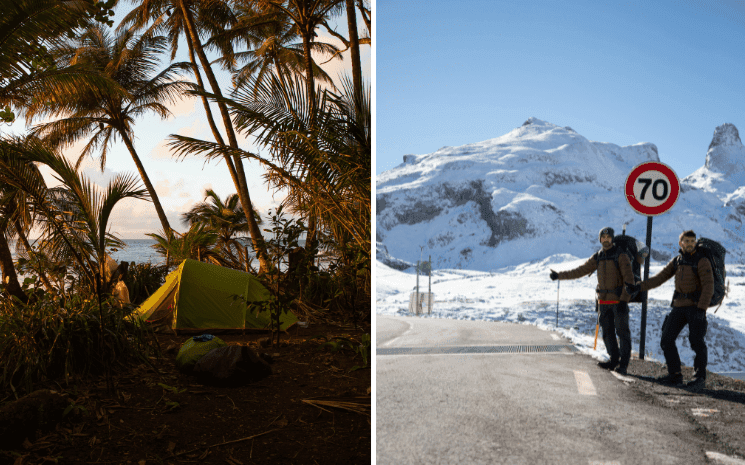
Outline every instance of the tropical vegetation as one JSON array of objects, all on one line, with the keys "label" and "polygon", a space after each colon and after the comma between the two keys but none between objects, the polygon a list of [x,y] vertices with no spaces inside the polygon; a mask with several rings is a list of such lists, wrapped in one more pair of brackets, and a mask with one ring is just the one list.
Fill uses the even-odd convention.
[{"label": "tropical vegetation", "polygon": [[[152,349],[146,326],[126,316],[162,282],[170,267],[187,257],[253,273],[274,291],[276,312],[291,309],[310,315],[333,311],[353,322],[369,315],[371,254],[371,87],[360,78],[359,47],[372,39],[358,36],[356,17],[359,12],[370,31],[370,4],[364,0],[131,0],[122,22],[113,27],[114,0],[0,0],[0,128],[24,117],[30,129],[23,135],[0,133],[0,359],[6,361],[0,373],[0,394],[9,388],[16,395],[41,379],[60,376],[67,378],[108,369],[133,357],[146,361]],[[146,113],[169,118],[169,105],[188,95],[199,99],[213,136],[208,140],[164,133],[176,161],[188,157],[225,162],[235,192],[224,199],[207,189],[203,201],[182,215],[183,233],[170,224],[136,145],[137,122]],[[117,273],[111,274],[110,253],[127,245],[109,228],[113,210],[126,198],[149,201],[163,228],[149,234],[166,261],[166,266],[132,266],[126,280],[133,302],[122,307],[112,295]],[[288,193],[272,218],[274,228],[262,230],[262,219],[251,200],[245,167],[249,161],[264,168],[265,189]],[[97,156],[103,171],[114,144],[124,144],[138,173],[117,175],[101,188],[80,170],[83,158]],[[328,76],[316,58],[341,59],[342,50],[318,40],[318,28],[326,28],[353,52],[352,76]],[[238,136],[253,137],[261,150],[255,153],[238,143]],[[85,144],[80,158],[70,160],[64,151],[76,144]],[[175,61],[180,43],[188,47],[188,61]],[[228,71],[232,76],[229,86],[221,86],[216,73]],[[336,17],[350,29],[340,33],[328,25]],[[43,173],[51,173],[57,183],[51,188]]]}]

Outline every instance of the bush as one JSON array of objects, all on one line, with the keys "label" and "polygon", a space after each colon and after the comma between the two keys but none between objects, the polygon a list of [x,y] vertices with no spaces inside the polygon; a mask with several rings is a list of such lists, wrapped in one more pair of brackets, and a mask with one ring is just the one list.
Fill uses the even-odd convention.
[{"label": "bush", "polygon": [[132,305],[137,306],[141,304],[164,283],[168,272],[166,265],[154,265],[150,263],[142,263],[138,264],[131,262],[128,268],[127,276],[124,281],[127,287]]},{"label": "bush", "polygon": [[[39,383],[55,380],[63,380],[68,383],[77,377],[102,373],[108,369],[126,365],[135,360],[146,362],[148,356],[157,352],[157,343],[146,326],[128,317],[132,307],[126,305],[122,310],[113,305],[113,300],[103,301],[101,312],[94,298],[87,299],[80,295],[74,295],[61,306],[57,297],[45,293],[25,306],[16,299],[0,298],[0,358],[3,362],[0,368],[0,399],[8,396],[10,390],[16,397],[32,391]],[[101,316],[104,328],[101,332]]]}]

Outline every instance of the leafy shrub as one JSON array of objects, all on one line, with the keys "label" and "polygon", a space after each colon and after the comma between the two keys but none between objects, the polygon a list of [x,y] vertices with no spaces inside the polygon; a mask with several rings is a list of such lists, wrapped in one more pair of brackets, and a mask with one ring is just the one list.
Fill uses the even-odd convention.
[{"label": "leafy shrub", "polygon": [[132,305],[137,306],[144,302],[148,297],[164,284],[168,271],[166,265],[154,265],[150,263],[143,263],[137,264],[132,261],[128,269],[127,276],[124,281],[127,287]]},{"label": "leafy shrub", "polygon": [[[73,295],[62,305],[56,296],[42,294],[25,306],[16,299],[0,298],[0,358],[3,362],[0,368],[0,398],[6,397],[10,390],[16,397],[33,390],[38,383],[54,380],[63,380],[68,383],[77,377],[101,373],[108,369],[124,366],[135,360],[148,362],[148,356],[157,352],[157,344],[147,327],[127,317],[131,311],[131,305],[120,309],[113,305],[113,300],[105,300],[100,311],[96,299],[87,299],[80,295]],[[101,332],[101,318],[105,331]]]}]

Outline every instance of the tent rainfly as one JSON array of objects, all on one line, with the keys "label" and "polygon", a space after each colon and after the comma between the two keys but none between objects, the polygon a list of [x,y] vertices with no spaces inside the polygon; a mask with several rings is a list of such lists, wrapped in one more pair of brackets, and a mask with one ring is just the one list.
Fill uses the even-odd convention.
[{"label": "tent rainfly", "polygon": [[[257,303],[268,299],[270,294],[257,278],[248,273],[186,258],[180,266],[166,277],[165,283],[134,312],[142,319],[149,322],[171,323],[172,329],[271,329],[270,313],[262,310]],[[285,330],[297,322],[297,317],[289,311],[280,317],[280,329]]]}]

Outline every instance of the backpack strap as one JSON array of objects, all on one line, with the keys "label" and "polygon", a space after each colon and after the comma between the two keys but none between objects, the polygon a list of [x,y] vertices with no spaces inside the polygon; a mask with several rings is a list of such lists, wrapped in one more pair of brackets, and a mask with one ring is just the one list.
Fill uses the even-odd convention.
[{"label": "backpack strap", "polygon": [[[671,307],[673,301],[677,298],[689,299],[697,302],[700,298],[702,291],[695,291],[691,293],[681,293],[675,290],[673,296],[671,303]],[[698,263],[701,258],[705,258],[705,255],[696,249],[691,260],[691,263],[686,262],[685,264],[689,265],[693,268],[694,274],[698,275],[697,274],[698,267]],[[682,254],[679,254],[676,258],[676,263],[675,270],[676,272],[678,267],[684,260]]]},{"label": "backpack strap", "polygon": [[[596,261],[598,262],[602,260],[613,260],[616,266],[620,271],[620,266],[618,262],[619,257],[621,252],[618,246],[614,246],[614,250],[612,254],[605,253],[601,250],[597,252],[594,256]],[[600,289],[596,287],[596,292],[599,294],[614,294],[620,297],[623,292],[623,284],[617,288],[611,289]]]}]

